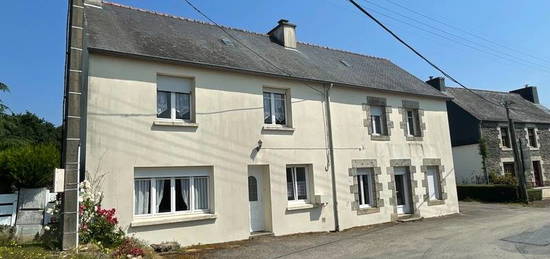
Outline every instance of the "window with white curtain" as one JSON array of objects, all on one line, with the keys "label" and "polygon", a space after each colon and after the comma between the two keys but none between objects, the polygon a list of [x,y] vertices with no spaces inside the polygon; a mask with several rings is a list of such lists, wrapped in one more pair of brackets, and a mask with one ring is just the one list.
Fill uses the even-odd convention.
[{"label": "window with white curtain", "polygon": [[289,125],[287,116],[289,108],[287,102],[287,91],[282,89],[264,89],[263,93],[264,117],[264,123],[267,124],[278,125],[282,125],[286,126]]},{"label": "window with white curtain", "polygon": [[307,167],[301,166],[297,166],[293,167],[286,167],[287,189],[287,197],[288,201],[308,202],[309,197],[309,190],[308,186],[309,182],[308,176]]},{"label": "window with white curtain", "polygon": [[179,213],[208,212],[209,208],[209,176],[187,176],[185,177],[171,177],[143,178],[135,179],[134,184],[134,215],[150,215],[168,213]]},{"label": "window with white curtain", "polygon": [[157,118],[173,120],[191,120],[192,116],[191,115],[192,107],[191,98],[193,82],[192,79],[173,77],[159,75],[157,78]]}]

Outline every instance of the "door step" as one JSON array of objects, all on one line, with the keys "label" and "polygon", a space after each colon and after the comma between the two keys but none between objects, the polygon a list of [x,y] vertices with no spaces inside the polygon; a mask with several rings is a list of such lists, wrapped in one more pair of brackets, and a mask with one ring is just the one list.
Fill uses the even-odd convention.
[{"label": "door step", "polygon": [[397,222],[411,222],[418,221],[423,219],[424,218],[419,216],[413,215],[404,215],[397,218]]},{"label": "door step", "polygon": [[255,232],[251,232],[250,235],[250,239],[252,239],[264,236],[273,236],[273,233],[268,231],[257,231]]}]

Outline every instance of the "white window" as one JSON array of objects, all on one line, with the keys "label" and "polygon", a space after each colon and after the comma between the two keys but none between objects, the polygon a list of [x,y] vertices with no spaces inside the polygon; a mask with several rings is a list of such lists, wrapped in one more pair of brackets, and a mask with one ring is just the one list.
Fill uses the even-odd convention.
[{"label": "white window", "polygon": [[366,208],[375,207],[375,192],[374,175],[373,168],[357,168],[357,186],[359,195],[359,199],[358,203],[360,208]]},{"label": "white window", "polygon": [[408,136],[421,136],[418,110],[416,109],[408,109],[406,110],[407,122],[407,130]]},{"label": "white window", "polygon": [[374,135],[387,135],[386,125],[385,110],[383,106],[370,106],[371,121],[372,133]]},{"label": "white window", "polygon": [[286,98],[287,98],[285,90],[269,89],[265,89],[263,93],[264,111],[264,124],[281,125],[288,125],[287,117],[288,111]]},{"label": "white window", "polygon": [[308,187],[308,177],[307,168],[302,166],[298,166],[294,167],[286,167],[287,189],[287,197],[289,202],[290,201],[307,202],[309,197],[308,192],[309,192]]},{"label": "white window", "polygon": [[192,92],[191,92],[193,83],[192,79],[163,76],[157,76],[157,118],[173,120],[191,120],[192,116]]},{"label": "white window", "polygon": [[428,192],[429,200],[442,200],[441,193],[440,178],[440,174],[438,168],[438,166],[428,166],[427,169],[427,174]]},{"label": "white window", "polygon": [[186,176],[184,177],[169,177],[147,178],[137,178],[134,182],[134,215],[149,215],[169,213],[185,213],[208,212],[209,208],[209,176]]}]

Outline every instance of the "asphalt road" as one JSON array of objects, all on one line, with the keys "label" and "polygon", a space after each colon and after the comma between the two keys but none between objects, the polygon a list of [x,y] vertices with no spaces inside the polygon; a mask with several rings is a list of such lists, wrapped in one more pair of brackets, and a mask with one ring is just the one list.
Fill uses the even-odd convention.
[{"label": "asphalt road", "polygon": [[317,233],[277,237],[262,237],[241,243],[238,247],[214,250],[202,256],[209,258],[371,258],[550,258],[550,207],[525,207],[514,204],[484,204],[473,202],[460,203],[460,214],[405,223],[390,223],[367,228],[361,228],[335,233]]}]

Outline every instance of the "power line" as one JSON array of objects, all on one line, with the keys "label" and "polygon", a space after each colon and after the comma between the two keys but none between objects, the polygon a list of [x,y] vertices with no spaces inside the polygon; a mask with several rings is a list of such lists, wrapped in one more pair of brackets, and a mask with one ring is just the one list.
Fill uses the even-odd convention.
[{"label": "power line", "polygon": [[397,40],[409,49],[426,62],[435,69],[442,73],[445,76],[462,87],[466,89],[473,94],[479,97],[488,102],[499,106],[502,106],[487,99],[468,88],[442,69],[433,63],[414,48],[402,39],[391,30],[382,23],[376,18],[373,16],[366,10],[354,0],[347,0],[351,3],[363,13],[366,15],[390,34]]},{"label": "power line", "polygon": [[[451,36],[470,43],[487,49],[500,55],[504,55],[516,60],[523,62],[528,63],[536,67],[536,68],[543,67],[550,69],[550,67],[546,64],[542,64],[536,63],[522,57],[510,54],[506,52],[484,44],[479,43],[462,36],[445,30],[429,24],[409,16],[400,13],[390,9],[382,6],[371,1],[364,0],[365,3],[375,6],[379,8],[395,14],[406,19],[412,20],[412,21]],[[375,12],[395,20],[400,21],[388,15],[381,14],[381,13],[371,9],[371,11]],[[409,25],[419,29],[421,29],[411,24],[407,23]],[[545,71],[550,72],[550,70]]]},{"label": "power line", "polygon": [[446,26],[453,29],[457,30],[484,41],[506,49],[529,56],[534,59],[537,59],[544,62],[550,62],[550,59],[535,56],[525,51],[510,47],[486,38],[477,34],[445,22],[430,16],[428,16],[422,13],[409,8],[394,1],[390,0],[385,0],[392,4],[408,11],[417,15],[424,17],[424,18]]}]

